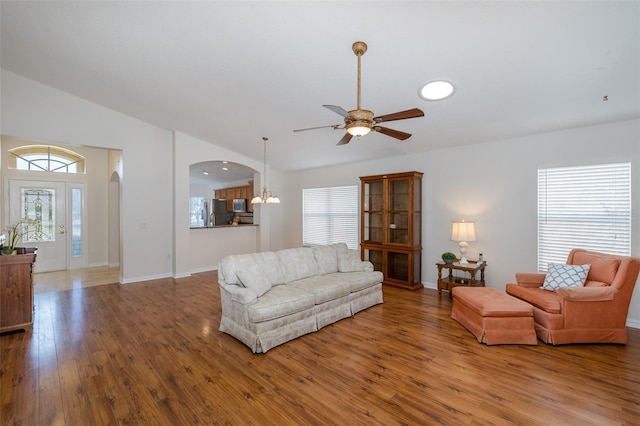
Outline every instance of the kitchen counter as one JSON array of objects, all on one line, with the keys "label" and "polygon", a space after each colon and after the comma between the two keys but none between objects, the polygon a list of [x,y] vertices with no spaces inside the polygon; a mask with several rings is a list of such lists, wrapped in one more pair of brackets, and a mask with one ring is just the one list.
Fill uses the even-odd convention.
[{"label": "kitchen counter", "polygon": [[190,229],[194,230],[197,229],[205,229],[224,228],[241,228],[246,227],[259,226],[256,224],[243,224],[231,225],[225,224],[227,225],[219,225],[203,227],[191,227]]}]

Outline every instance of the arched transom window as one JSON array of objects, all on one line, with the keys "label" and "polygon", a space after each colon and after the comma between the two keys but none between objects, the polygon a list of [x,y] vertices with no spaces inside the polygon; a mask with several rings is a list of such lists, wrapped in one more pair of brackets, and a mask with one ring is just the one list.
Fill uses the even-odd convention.
[{"label": "arched transom window", "polygon": [[52,172],[85,174],[85,158],[77,153],[60,147],[44,145],[30,145],[16,148],[9,150],[9,169]]}]

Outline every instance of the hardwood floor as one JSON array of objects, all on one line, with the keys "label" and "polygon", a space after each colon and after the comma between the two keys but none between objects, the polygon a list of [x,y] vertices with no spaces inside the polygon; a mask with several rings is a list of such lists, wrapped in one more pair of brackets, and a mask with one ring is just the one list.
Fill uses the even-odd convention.
[{"label": "hardwood floor", "polygon": [[413,292],[395,288],[384,288],[385,303],[256,356],[232,337],[218,332],[220,303],[216,272],[209,272],[178,280],[166,279],[126,285],[113,284],[36,294],[34,331],[0,334],[0,425],[95,425],[118,424],[161,425],[222,424],[238,425],[341,424],[423,425],[428,424],[480,424],[603,425],[638,424],[640,417],[640,330],[631,328],[628,345],[512,346],[485,346],[450,317],[451,302],[445,297],[438,301],[437,291],[428,289]]},{"label": "hardwood floor", "polygon": [[75,288],[89,287],[113,283],[117,283],[119,279],[119,267],[112,267],[105,266],[101,267],[96,267],[81,269],[59,271],[34,274],[34,294],[56,291],[67,290]]}]

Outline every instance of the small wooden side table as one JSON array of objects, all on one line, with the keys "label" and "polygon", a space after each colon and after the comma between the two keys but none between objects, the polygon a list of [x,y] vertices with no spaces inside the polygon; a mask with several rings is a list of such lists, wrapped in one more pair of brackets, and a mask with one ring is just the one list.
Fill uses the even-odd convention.
[{"label": "small wooden side table", "polygon": [[[470,260],[468,264],[461,264],[457,262],[450,264],[442,262],[437,262],[436,265],[438,268],[438,297],[441,298],[442,290],[446,290],[450,292],[450,298],[451,296],[451,290],[456,286],[485,287],[485,273],[486,261],[479,262]],[[458,270],[467,273],[462,277],[457,277],[453,276],[453,270]],[[442,277],[443,268],[448,270],[448,276]],[[480,279],[477,279],[477,273],[480,272]]]}]

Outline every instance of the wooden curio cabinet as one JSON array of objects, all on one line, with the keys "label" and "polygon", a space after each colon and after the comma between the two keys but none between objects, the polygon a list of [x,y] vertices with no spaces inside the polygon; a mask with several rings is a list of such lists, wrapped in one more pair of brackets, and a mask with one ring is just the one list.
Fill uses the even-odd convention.
[{"label": "wooden curio cabinet", "polygon": [[423,287],[421,280],[421,238],[422,172],[412,172],[360,177],[361,183],[361,255],[363,259],[371,261],[375,269],[381,271],[384,276],[383,284],[415,290]]}]

